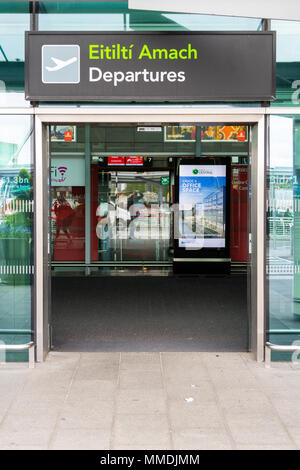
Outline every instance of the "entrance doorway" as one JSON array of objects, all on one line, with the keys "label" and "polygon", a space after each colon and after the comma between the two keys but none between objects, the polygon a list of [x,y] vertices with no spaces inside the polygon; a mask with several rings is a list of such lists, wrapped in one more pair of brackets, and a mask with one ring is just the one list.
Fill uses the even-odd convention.
[{"label": "entrance doorway", "polygon": [[[50,199],[49,210],[51,250],[50,262],[52,291],[51,340],[53,349],[71,351],[245,351],[249,349],[249,304],[246,296],[250,287],[249,270],[248,235],[250,230],[249,203],[249,176],[250,129],[247,125],[191,126],[168,124],[157,126],[161,130],[138,130],[137,124],[127,125],[52,124],[47,127],[50,143]],[[183,212],[178,206],[178,178],[180,166],[196,160],[200,163],[227,165],[227,192],[220,207],[220,178],[217,193],[214,181],[206,196],[206,212],[200,214],[200,228],[205,223],[204,231],[198,233],[194,226],[198,220],[202,202],[193,209]],[[212,253],[204,259],[216,269],[206,271],[194,269],[199,263],[199,249],[188,252],[184,271],[175,269],[178,221],[177,214],[191,238],[205,238],[211,247],[214,241],[218,242]],[[221,258],[222,238],[230,255],[225,259]],[[229,271],[218,270],[224,260],[230,267]]]}]

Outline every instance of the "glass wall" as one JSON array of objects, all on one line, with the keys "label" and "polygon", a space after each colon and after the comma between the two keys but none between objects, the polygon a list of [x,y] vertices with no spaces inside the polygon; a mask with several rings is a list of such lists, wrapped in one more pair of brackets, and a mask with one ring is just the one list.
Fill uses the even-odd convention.
[{"label": "glass wall", "polygon": [[173,204],[175,200],[175,175],[179,159],[201,156],[214,155],[231,157],[232,186],[231,191],[231,255],[233,268],[244,269],[247,264],[247,216],[249,131],[247,126],[213,126],[169,125],[152,127],[133,125],[61,125],[49,126],[51,163],[51,201],[50,205],[52,264],[55,273],[84,271],[87,266],[95,273],[100,273],[98,267],[127,265],[131,262],[136,265],[171,266],[173,258]]},{"label": "glass wall", "polygon": [[68,261],[85,261],[85,239],[86,233],[85,229],[86,183],[89,174],[86,175],[86,158],[89,158],[88,148],[86,145],[86,126],[82,125],[52,125],[49,129],[50,134],[51,152],[51,196],[50,207],[52,260],[55,262]]},{"label": "glass wall", "polygon": [[[92,235],[105,213],[105,204],[115,202],[120,194],[128,199],[136,190],[156,197],[158,182],[164,180],[171,181],[168,168],[161,167],[158,181],[141,182],[139,170],[124,174],[112,169],[104,168],[110,155],[148,155],[149,151],[176,156],[201,155],[228,155],[232,157],[232,204],[236,204],[235,213],[240,221],[240,212],[244,213],[244,232],[233,233],[231,255],[237,262],[246,261],[246,210],[246,194],[248,190],[248,147],[246,134],[234,141],[222,142],[222,131],[209,126],[200,130],[201,146],[191,137],[194,131],[184,126],[169,125],[160,136],[148,133],[146,138],[133,127],[115,129],[110,126],[91,126],[90,137],[87,142],[85,126],[77,126],[70,141],[66,141],[58,128],[51,137],[53,171],[59,180],[66,166],[64,158],[70,152],[68,163],[72,157],[78,166],[84,164],[80,177],[90,178],[91,187],[87,193],[85,182],[64,186],[60,181],[52,187],[52,203],[62,198],[73,200],[76,207],[76,217],[72,219],[71,235],[75,240],[69,240],[68,232],[56,227],[57,215],[52,207],[52,257],[59,262],[63,258],[64,245],[72,259],[85,261],[87,257],[86,234],[90,244],[89,261],[108,259],[109,249]],[[29,102],[24,100],[24,34],[34,23],[39,30],[149,31],[207,31],[220,30],[253,31],[262,29],[262,20],[258,19],[175,13],[128,10],[128,1],[52,1],[38,2],[38,15],[34,18],[28,1],[0,1],[0,107],[30,106]],[[31,117],[19,116],[0,116],[0,340],[8,342],[24,342],[29,340],[31,328],[32,246],[32,220],[33,202],[32,188]],[[268,171],[267,234],[268,259],[267,264],[269,312],[268,329],[272,343],[286,343],[300,339],[300,224],[298,204],[300,197],[298,189],[300,174],[300,119],[292,115],[271,117],[271,146]],[[277,100],[271,105],[296,107],[300,105],[300,21],[272,21],[271,28],[277,32]],[[171,193],[165,185],[160,197],[171,202]],[[226,103],[226,106],[261,106],[260,103]],[[91,207],[91,213],[87,215],[85,207]],[[105,190],[100,192],[100,183],[104,184]],[[89,166],[85,156],[90,152]],[[234,217],[231,222],[232,228],[236,223]],[[148,168],[149,178],[153,169]],[[213,103],[219,107],[223,103]],[[76,102],[67,105],[77,106]],[[213,132],[221,137],[215,138]],[[102,204],[97,214],[96,209]]]},{"label": "glass wall", "polygon": [[0,2],[0,106],[29,106],[29,102],[24,100],[24,60],[25,38],[25,31],[30,29],[30,25],[29,2],[22,1],[16,2]]},{"label": "glass wall", "polygon": [[[262,19],[244,18],[210,15],[171,13],[152,11],[134,10],[128,9],[128,1],[118,1],[114,2],[106,1],[47,1],[39,3],[38,30],[69,31],[80,31],[84,30],[97,31],[251,31],[262,30]],[[224,102],[224,106],[260,106],[260,103],[230,103]],[[48,105],[48,103],[41,103],[41,106]],[[97,105],[96,100],[92,104]],[[217,103],[205,103],[208,105]],[[69,103],[70,106],[76,103]]]},{"label": "glass wall", "polygon": [[[33,254],[33,167],[31,141],[32,129],[31,116],[8,116],[0,115],[0,340],[8,344],[26,343],[31,340],[32,314]],[[7,353],[7,359],[24,359],[27,353]]]},{"label": "glass wall", "polygon": [[[267,244],[267,283],[269,295],[269,316],[268,320],[269,340],[276,344],[289,344],[300,340],[300,116],[270,116],[270,152],[267,173],[267,222],[266,226]],[[273,359],[290,359],[291,354],[281,354],[273,352]]]},{"label": "glass wall", "polygon": [[[36,23],[39,30],[92,30],[105,31],[164,30],[177,31],[226,30],[253,31],[262,29],[262,20],[253,18],[223,17],[222,16],[156,12],[135,10],[129,10],[127,1],[114,2],[64,1],[38,2],[38,17]],[[24,32],[30,29],[30,2],[24,1],[5,2],[0,2],[0,106],[29,106],[29,102],[24,100]],[[292,21],[272,21],[271,27],[277,34],[277,99],[274,105],[291,106],[300,106],[300,81],[299,77],[300,47],[300,22]]]},{"label": "glass wall", "polygon": [[271,21],[271,29],[276,31],[276,43],[277,57],[276,72],[277,94],[277,100],[272,104],[279,106],[300,106],[300,76],[299,72],[300,68],[300,22],[294,21]]}]

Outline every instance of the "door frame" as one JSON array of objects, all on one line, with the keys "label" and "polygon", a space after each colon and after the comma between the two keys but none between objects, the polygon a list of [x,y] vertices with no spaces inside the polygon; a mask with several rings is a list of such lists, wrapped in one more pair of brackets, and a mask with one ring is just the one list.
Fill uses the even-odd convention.
[{"label": "door frame", "polygon": [[250,348],[256,360],[260,362],[264,360],[265,328],[264,294],[265,290],[265,179],[266,157],[266,110],[262,108],[239,108],[235,109],[222,107],[206,108],[199,106],[173,105],[167,106],[153,105],[143,106],[133,105],[115,106],[69,108],[57,107],[34,108],[35,126],[35,267],[35,309],[37,362],[44,361],[49,351],[50,343],[50,310],[49,306],[50,288],[49,258],[50,254],[50,243],[48,225],[48,205],[49,193],[48,182],[49,162],[47,150],[48,140],[46,133],[46,123],[105,123],[109,124],[136,123],[140,125],[168,123],[182,123],[221,124],[234,123],[251,125],[252,143],[250,171],[251,171],[251,191],[252,195],[251,204],[251,243],[252,247],[251,264],[251,301]]}]

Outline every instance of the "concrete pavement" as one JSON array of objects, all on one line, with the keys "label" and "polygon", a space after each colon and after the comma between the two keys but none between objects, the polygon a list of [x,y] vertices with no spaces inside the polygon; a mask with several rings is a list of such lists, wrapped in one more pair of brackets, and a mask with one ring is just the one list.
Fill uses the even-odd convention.
[{"label": "concrete pavement", "polygon": [[26,364],[6,364],[0,366],[0,449],[94,449],[105,450],[164,449],[168,450],[215,449],[300,449],[300,367],[287,363],[275,363],[270,370],[255,362],[250,354],[244,353],[65,353],[51,352],[44,364],[38,364],[34,370],[29,370]]}]

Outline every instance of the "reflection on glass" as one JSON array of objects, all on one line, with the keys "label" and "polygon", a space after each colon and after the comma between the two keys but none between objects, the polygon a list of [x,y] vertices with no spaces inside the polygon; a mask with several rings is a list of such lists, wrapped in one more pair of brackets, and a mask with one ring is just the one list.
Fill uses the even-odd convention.
[{"label": "reflection on glass", "polygon": [[93,244],[94,248],[91,259],[102,261],[168,261],[170,257],[171,229],[171,214],[170,205],[171,201],[169,172],[165,171],[147,172],[115,171],[105,172],[100,170],[98,188],[94,187],[94,191],[98,192],[98,206],[96,210],[96,217],[97,221],[96,234],[98,241],[97,245]]},{"label": "reflection on glass", "polygon": [[195,31],[221,31],[226,30],[233,31],[235,30],[240,31],[244,30],[248,31],[261,29],[261,20],[254,18],[246,18],[234,17],[211,15],[190,14],[176,13],[164,13],[163,15],[165,18],[175,22],[185,29]]},{"label": "reflection on glass", "polygon": [[110,31],[114,30],[118,31],[129,30],[172,30],[170,31],[190,30],[195,31],[210,30],[214,31],[219,30],[257,30],[261,29],[261,20],[253,18],[244,18],[209,15],[188,14],[176,13],[168,13],[156,11],[129,10],[127,1],[110,2],[106,1],[96,2],[91,1],[77,2],[64,1],[54,2],[45,2],[39,2],[39,29],[44,30],[91,30]]},{"label": "reflection on glass", "polygon": [[[32,230],[33,212],[32,166],[31,145],[31,138],[32,130],[30,116],[1,116],[0,121],[0,331],[1,329],[0,340],[8,344],[23,343],[30,340],[31,320],[31,290],[33,270]],[[13,358],[13,360],[24,359],[24,354],[8,354],[7,358]]]},{"label": "reflection on glass", "polygon": [[300,52],[300,21],[272,21],[271,26],[272,31],[276,31],[276,76],[277,98],[273,105],[292,106],[300,106],[300,79],[299,74]]},{"label": "reflection on glass", "polygon": [[171,125],[167,125],[169,126],[165,126],[164,140],[167,142],[171,141],[190,142],[195,142],[196,138],[196,126],[189,126]]},{"label": "reflection on glass", "polygon": [[[204,142],[248,142],[248,126],[241,125],[243,126],[201,126],[201,141]],[[164,140],[167,142],[177,141],[182,142],[196,142],[196,126],[168,125],[165,127]]]},{"label": "reflection on glass", "polygon": [[[269,316],[270,340],[278,344],[289,344],[300,339],[300,240],[299,236],[300,186],[300,121],[296,118],[290,117],[272,116],[270,124],[270,158],[268,170],[268,190],[267,213],[267,245],[268,251],[267,272],[269,287]],[[275,358],[281,356],[274,353]]]}]

